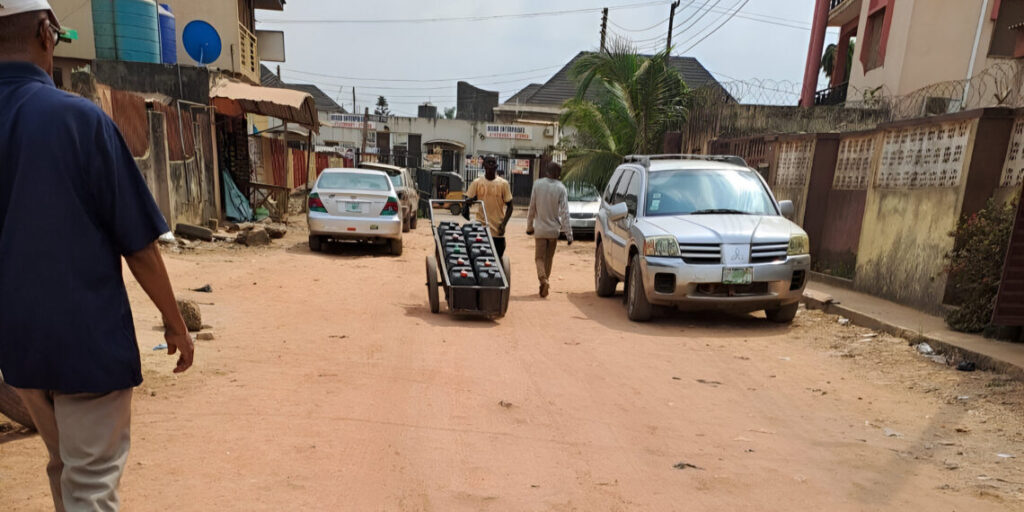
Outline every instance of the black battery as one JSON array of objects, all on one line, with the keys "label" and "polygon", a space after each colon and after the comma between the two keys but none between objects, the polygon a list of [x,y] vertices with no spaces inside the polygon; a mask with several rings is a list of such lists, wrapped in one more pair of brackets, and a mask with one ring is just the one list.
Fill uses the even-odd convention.
[{"label": "black battery", "polygon": [[494,253],[492,249],[490,244],[486,243],[479,243],[471,245],[470,252],[471,258],[475,260],[482,257],[494,258]]},{"label": "black battery", "polygon": [[482,269],[477,274],[477,281],[480,286],[502,287],[504,284],[500,270],[493,268],[488,269]]},{"label": "black battery", "polygon": [[470,267],[467,266],[463,267],[454,267],[450,269],[449,274],[450,284],[456,286],[473,286],[477,284],[475,273]]}]

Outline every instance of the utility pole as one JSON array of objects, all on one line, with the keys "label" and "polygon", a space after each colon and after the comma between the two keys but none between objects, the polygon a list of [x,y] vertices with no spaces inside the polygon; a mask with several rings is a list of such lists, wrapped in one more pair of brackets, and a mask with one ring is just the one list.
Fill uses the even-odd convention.
[{"label": "utility pole", "polygon": [[666,51],[668,54],[671,50],[672,37],[673,33],[674,19],[675,12],[677,8],[680,4],[682,0],[677,0],[671,4],[670,11],[670,15],[668,27],[668,31],[666,47]]},{"label": "utility pole", "polygon": [[369,108],[365,107],[363,122],[362,135],[362,143],[360,156],[360,160],[363,160],[366,150],[366,142],[368,135],[368,124]]},{"label": "utility pole", "polygon": [[601,28],[600,50],[603,52],[605,49],[606,36],[607,28],[608,14],[609,8],[603,8]]},{"label": "utility pole", "polygon": [[356,100],[356,89],[354,85],[353,87],[352,95],[353,99],[353,103],[352,112],[354,115],[357,111]]}]

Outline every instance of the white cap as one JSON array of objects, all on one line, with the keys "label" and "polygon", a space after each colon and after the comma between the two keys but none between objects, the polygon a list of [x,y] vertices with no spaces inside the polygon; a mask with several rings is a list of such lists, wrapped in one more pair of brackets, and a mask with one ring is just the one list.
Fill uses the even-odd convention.
[{"label": "white cap", "polygon": [[53,23],[60,29],[60,24],[52,8],[47,0],[0,0],[0,17],[5,17],[28,12],[39,11],[48,11],[52,23]]}]

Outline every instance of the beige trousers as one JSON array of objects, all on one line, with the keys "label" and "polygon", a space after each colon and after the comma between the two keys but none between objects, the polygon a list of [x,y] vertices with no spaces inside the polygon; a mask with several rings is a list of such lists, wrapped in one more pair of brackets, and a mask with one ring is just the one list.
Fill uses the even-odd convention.
[{"label": "beige trousers", "polygon": [[551,274],[554,256],[556,251],[558,238],[535,238],[535,256],[538,278],[541,285],[549,285],[549,279]]},{"label": "beige trousers", "polygon": [[50,456],[47,471],[56,512],[101,511],[117,511],[119,507],[118,488],[128,455],[130,443],[130,422],[132,390],[128,389],[102,394],[68,394],[41,390],[17,389],[45,444]]}]

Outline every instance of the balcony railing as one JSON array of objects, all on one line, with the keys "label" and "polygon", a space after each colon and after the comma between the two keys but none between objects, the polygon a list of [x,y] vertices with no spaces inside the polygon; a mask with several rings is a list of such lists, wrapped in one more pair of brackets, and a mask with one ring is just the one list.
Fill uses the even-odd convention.
[{"label": "balcony railing", "polygon": [[814,104],[817,106],[840,105],[846,101],[848,88],[848,83],[844,83],[833,87],[821,90],[816,92]]},{"label": "balcony railing", "polygon": [[255,84],[260,84],[260,73],[257,40],[254,34],[247,29],[243,24],[239,24],[239,72]]},{"label": "balcony railing", "polygon": [[829,0],[829,7],[830,11],[835,9],[837,7],[845,2],[847,0]]}]

